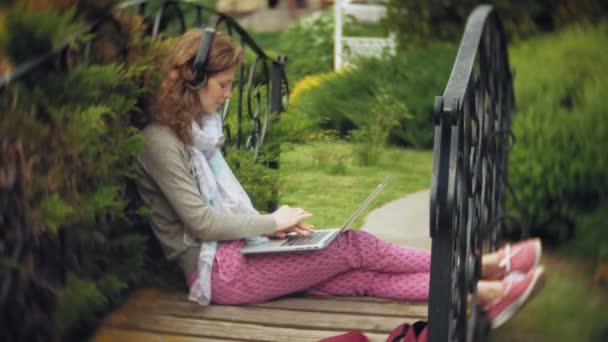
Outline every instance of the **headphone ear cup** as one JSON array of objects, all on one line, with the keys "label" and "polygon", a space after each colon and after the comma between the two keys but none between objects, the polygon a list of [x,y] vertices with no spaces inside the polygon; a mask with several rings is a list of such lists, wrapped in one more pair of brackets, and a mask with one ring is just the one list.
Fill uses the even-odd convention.
[{"label": "headphone ear cup", "polygon": [[206,83],[208,79],[208,77],[206,73],[204,73],[200,76],[198,76],[194,79],[186,83],[187,87],[191,89],[192,90],[198,90],[203,87]]}]

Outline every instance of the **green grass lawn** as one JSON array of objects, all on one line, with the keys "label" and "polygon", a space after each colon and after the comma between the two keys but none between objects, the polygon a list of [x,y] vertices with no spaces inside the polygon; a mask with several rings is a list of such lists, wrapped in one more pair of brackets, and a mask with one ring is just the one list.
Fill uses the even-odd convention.
[{"label": "green grass lawn", "polygon": [[608,333],[608,288],[599,286],[592,281],[594,272],[593,264],[590,260],[568,256],[561,252],[552,251],[544,253],[542,262],[545,266],[547,277],[545,288],[521,311],[514,318],[492,333],[492,340],[497,342],[518,341],[542,342],[547,341],[605,341],[607,336],[599,336]]},{"label": "green grass lawn", "polygon": [[[393,200],[430,187],[432,163],[432,150],[416,150],[397,148],[385,148],[380,151],[378,161],[374,166],[358,166],[354,145],[346,142],[330,141],[295,146],[292,150],[282,152],[280,173],[281,177],[280,203],[304,208],[313,213],[313,217],[308,221],[318,228],[340,227],[382,179],[393,175],[393,179],[384,190],[373,202],[367,210],[373,209]],[[367,213],[365,213],[353,224],[355,228],[361,226]]]}]

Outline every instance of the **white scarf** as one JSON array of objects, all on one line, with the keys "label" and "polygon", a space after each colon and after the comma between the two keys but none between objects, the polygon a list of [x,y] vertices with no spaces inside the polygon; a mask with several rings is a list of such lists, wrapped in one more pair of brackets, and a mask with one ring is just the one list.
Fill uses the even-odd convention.
[{"label": "white scarf", "polygon": [[[259,214],[254,208],[248,196],[234,175],[221,154],[220,148],[224,141],[222,130],[222,119],[218,113],[202,115],[199,123],[192,122],[193,144],[190,148],[193,173],[195,177],[200,194],[212,209],[223,213],[244,214]],[[217,248],[217,241],[207,241],[200,243],[201,247],[198,263],[198,276],[190,288],[189,299],[203,305],[209,304],[211,299],[211,271]],[[190,246],[199,244],[185,232],[184,237],[184,243]]]}]

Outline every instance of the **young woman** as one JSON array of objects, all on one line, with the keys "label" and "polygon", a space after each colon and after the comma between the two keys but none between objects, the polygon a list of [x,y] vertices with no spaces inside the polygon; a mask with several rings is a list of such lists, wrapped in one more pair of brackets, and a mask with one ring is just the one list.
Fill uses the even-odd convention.
[{"label": "young woman", "polygon": [[[314,252],[300,252],[265,255],[245,256],[238,252],[247,239],[262,236],[280,238],[291,232],[306,234],[314,229],[303,221],[312,215],[304,209],[285,206],[270,214],[259,214],[253,207],[247,195],[225,162],[218,147],[222,144],[222,123],[217,111],[224,102],[231,97],[235,71],[242,61],[242,51],[226,36],[218,32],[212,40],[204,63],[205,75],[193,66],[203,35],[202,30],[191,30],[178,38],[168,52],[162,67],[161,83],[155,97],[151,99],[149,115],[151,122],[143,131],[147,145],[138,159],[138,189],[145,202],[152,210],[151,225],[163,248],[167,258],[177,261],[183,270],[190,289],[190,299],[202,304],[247,304],[265,301],[295,292],[302,292],[314,295],[373,296],[404,300],[428,300],[431,253],[413,248],[406,248],[382,241],[363,231],[350,231],[343,234],[326,249]],[[488,279],[478,283],[478,300],[496,327],[513,315],[542,283],[543,269],[538,265],[541,249],[540,240],[528,240],[482,257],[482,276]],[[517,277],[507,277],[515,273],[522,275]]]}]

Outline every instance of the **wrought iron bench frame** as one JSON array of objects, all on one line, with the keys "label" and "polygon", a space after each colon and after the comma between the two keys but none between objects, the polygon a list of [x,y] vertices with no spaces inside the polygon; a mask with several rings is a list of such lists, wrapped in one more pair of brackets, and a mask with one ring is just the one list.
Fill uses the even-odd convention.
[{"label": "wrought iron bench frame", "polygon": [[429,303],[429,340],[433,342],[442,341],[467,341],[478,340],[487,334],[488,325],[476,303],[477,284],[481,275],[481,255],[498,247],[502,240],[505,215],[504,203],[507,186],[508,151],[514,140],[510,130],[514,101],[511,70],[508,63],[507,44],[501,21],[492,6],[483,5],[477,7],[469,16],[455,62],[443,96],[436,97],[433,118],[435,126],[433,156],[433,167],[430,206],[430,235],[432,239],[431,276]]}]

